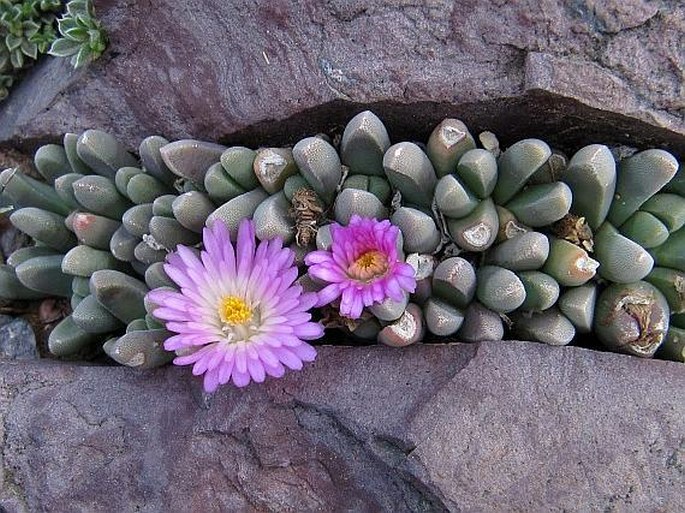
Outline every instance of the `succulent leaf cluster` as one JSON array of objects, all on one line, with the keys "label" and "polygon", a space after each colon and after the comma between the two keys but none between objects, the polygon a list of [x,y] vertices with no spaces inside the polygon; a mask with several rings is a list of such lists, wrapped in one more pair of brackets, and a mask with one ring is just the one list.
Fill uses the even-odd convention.
[{"label": "succulent leaf cluster", "polygon": [[[77,68],[99,57],[106,47],[107,41],[105,30],[95,16],[91,0],[72,0],[64,6],[60,0],[0,0],[0,36],[4,44],[0,44],[0,101],[7,96],[20,71],[28,66],[41,55],[46,53],[59,57],[71,57],[72,65]],[[61,19],[56,19],[63,9],[67,9]]]},{"label": "succulent leaf cluster", "polygon": [[74,68],[78,68],[98,58],[104,51],[107,45],[106,33],[101,23],[95,16],[92,0],[72,0],[66,4],[66,12],[58,21],[58,26],[61,37],[54,40],[51,45],[48,54],[58,57],[71,57],[70,61]]},{"label": "succulent leaf cluster", "polygon": [[0,2],[0,36],[3,42],[0,46],[0,99],[6,98],[9,89],[16,78],[17,72],[23,68],[30,62],[36,60],[40,54],[45,54],[56,36],[55,25],[56,16],[62,10],[62,3],[58,0],[25,0],[21,1],[4,0]]},{"label": "succulent leaf cluster", "polygon": [[659,348],[662,356],[682,361],[685,354],[685,185],[679,162],[665,150],[649,149],[619,160],[606,145],[594,144],[580,149],[570,158],[538,139],[522,139],[503,151],[493,133],[471,134],[462,121],[448,118],[438,125],[425,143],[391,142],[387,129],[377,116],[367,110],[352,118],[337,144],[324,135],[307,137],[290,148],[226,146],[195,140],[169,141],[157,135],[142,140],[136,156],[107,133],[97,130],[65,135],[62,145],[49,144],[36,151],[35,165],[45,181],[35,180],[13,168],[0,173],[0,189],[15,208],[9,220],[36,241],[35,246],[16,251],[0,269],[0,296],[24,301],[53,295],[70,298],[73,311],[49,336],[49,349],[57,355],[69,355],[99,344],[118,363],[144,369],[167,363],[173,355],[161,347],[170,334],[151,313],[155,307],[144,300],[149,289],[177,286],[164,273],[163,261],[179,244],[199,248],[204,227],[220,218],[235,237],[241,219],[253,218],[258,239],[280,238],[293,249],[303,272],[298,282],[307,290],[316,291],[325,286],[306,274],[305,255],[331,247],[331,223],[347,224],[353,215],[389,220],[401,230],[400,257],[415,269],[416,290],[401,301],[387,300],[364,309],[360,319],[343,318],[334,306],[321,308],[320,316],[326,327],[342,329],[349,338],[402,347],[431,337],[470,342],[514,337],[563,346],[588,333],[610,349],[650,358]]}]

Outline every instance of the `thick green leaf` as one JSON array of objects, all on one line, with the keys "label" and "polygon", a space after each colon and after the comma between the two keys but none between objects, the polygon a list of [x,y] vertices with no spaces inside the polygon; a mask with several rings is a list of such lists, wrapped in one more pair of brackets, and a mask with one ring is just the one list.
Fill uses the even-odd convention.
[{"label": "thick green leaf", "polygon": [[18,48],[11,52],[11,60],[12,66],[16,69],[22,68],[24,64],[24,55],[20,48]]},{"label": "thick green leaf", "polygon": [[77,27],[76,21],[72,18],[68,17],[65,17],[58,20],[58,28],[60,33],[64,35],[68,30],[72,29]]},{"label": "thick green leaf", "polygon": [[72,0],[68,2],[66,7],[68,15],[75,18],[78,14],[88,13],[88,2],[85,0]]},{"label": "thick green leaf", "polygon": [[61,38],[54,41],[49,49],[48,54],[58,57],[67,57],[73,55],[77,53],[81,47],[80,43],[65,38]]},{"label": "thick green leaf", "polygon": [[16,36],[12,34],[7,34],[6,38],[5,39],[5,44],[10,51],[14,51],[15,49],[19,48],[22,42],[22,38]]},{"label": "thick green leaf", "polygon": [[84,28],[80,27],[74,27],[76,28],[70,29],[63,33],[64,36],[75,41],[84,42],[88,39],[89,35],[88,30]]},{"label": "thick green leaf", "polygon": [[74,68],[78,68],[84,65],[91,60],[91,54],[90,50],[88,46],[82,46],[78,53],[72,58],[72,63]]},{"label": "thick green leaf", "polygon": [[21,45],[21,51],[27,56],[33,59],[37,59],[38,53],[38,44],[34,43],[24,40]]}]

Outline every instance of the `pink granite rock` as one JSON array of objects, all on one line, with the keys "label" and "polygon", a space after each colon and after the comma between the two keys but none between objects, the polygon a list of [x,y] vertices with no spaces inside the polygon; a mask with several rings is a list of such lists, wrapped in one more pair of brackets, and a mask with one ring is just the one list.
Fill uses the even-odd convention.
[{"label": "pink granite rock", "polygon": [[102,58],[84,70],[73,71],[66,60],[43,59],[0,107],[0,144],[22,145],[27,151],[66,132],[98,127],[107,130],[133,149],[146,135],[159,134],[171,140],[189,138],[230,143],[281,145],[321,131],[342,128],[354,114],[370,107],[383,119],[394,142],[410,137],[424,140],[440,119],[456,116],[465,121],[474,134],[485,129],[495,132],[507,146],[519,138],[538,136],[565,150],[593,142],[665,147],[682,156],[685,152],[682,34],[685,30],[685,6],[677,2],[640,0],[599,2],[586,0],[576,2],[519,0],[507,2],[444,1],[416,5],[382,1],[251,1],[215,2],[163,0],[150,9],[146,3],[98,0],[95,7],[109,33],[111,45]]},{"label": "pink granite rock", "polygon": [[321,348],[317,361],[298,373],[242,390],[224,386],[212,397],[203,396],[200,383],[187,369],[168,367],[142,374],[123,367],[82,366],[44,362],[0,362],[0,510],[5,512],[234,511],[677,511],[685,510],[685,365],[569,347],[559,348],[524,342],[489,342],[476,344],[433,345],[421,344],[401,349],[383,347]]}]

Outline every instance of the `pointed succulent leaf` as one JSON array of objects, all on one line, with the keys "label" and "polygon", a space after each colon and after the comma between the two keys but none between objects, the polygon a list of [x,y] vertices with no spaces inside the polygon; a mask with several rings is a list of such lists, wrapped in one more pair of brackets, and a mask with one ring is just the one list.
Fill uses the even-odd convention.
[{"label": "pointed succulent leaf", "polygon": [[119,271],[111,270],[100,270],[93,273],[90,279],[90,291],[100,304],[121,321],[127,324],[132,321],[145,315],[144,298],[149,290],[144,283]]},{"label": "pointed succulent leaf", "polygon": [[475,141],[464,123],[460,120],[448,118],[442,121],[433,131],[428,140],[427,149],[427,153],[435,169],[437,177],[441,177],[455,172],[459,161],[464,154],[468,151],[476,148]]},{"label": "pointed succulent leaf", "polygon": [[67,216],[71,209],[60,197],[54,189],[49,185],[22,174],[17,168],[10,168],[0,172],[0,190],[5,196],[10,198],[16,207],[35,207],[45,209],[60,215]]},{"label": "pointed succulent leaf", "polygon": [[[420,253],[431,254],[437,249],[441,239],[441,235],[433,218],[429,215],[417,209],[408,207],[401,207],[396,210],[391,219],[392,224],[398,227],[404,235],[403,240],[403,248],[406,253]],[[371,197],[376,198],[372,194]]]},{"label": "pointed succulent leaf", "polygon": [[175,250],[178,245],[192,246],[200,242],[200,235],[185,228],[175,219],[161,216],[153,216],[150,221],[149,226],[149,232],[156,242],[170,251]]},{"label": "pointed succulent leaf", "polygon": [[173,359],[174,353],[163,350],[163,342],[172,334],[164,329],[147,329],[143,330],[133,330],[118,338],[107,341],[103,347],[108,356],[121,364],[138,369],[151,369],[165,364]]},{"label": "pointed succulent leaf", "polygon": [[568,241],[552,237],[550,240],[550,250],[549,255],[541,271],[552,276],[561,286],[576,286],[583,285],[595,276],[599,263],[590,257],[585,250]]},{"label": "pointed succulent leaf", "polygon": [[476,289],[476,273],[474,267],[466,260],[460,257],[449,257],[439,263],[433,272],[432,281],[433,294],[460,309],[464,309],[473,300]]},{"label": "pointed succulent leaf", "polygon": [[556,304],[560,294],[560,287],[557,281],[547,274],[537,271],[521,271],[516,273],[523,284],[525,291],[525,299],[519,308],[520,311],[527,312],[538,312],[546,310]]},{"label": "pointed succulent leaf", "polygon": [[328,204],[332,204],[336,188],[342,179],[342,167],[340,159],[334,147],[323,139],[316,137],[309,137],[300,141],[293,147],[292,155],[302,175],[318,195]]},{"label": "pointed succulent leaf", "polygon": [[139,154],[144,168],[147,173],[157,178],[168,185],[173,186],[174,182],[177,178],[168,168],[161,156],[160,148],[169,144],[168,140],[160,136],[149,136],[143,140],[139,146]]},{"label": "pointed succulent leaf", "polygon": [[153,205],[148,203],[149,204],[136,205],[130,208],[123,214],[122,219],[123,225],[130,234],[138,238],[142,238],[144,235],[149,233],[149,223],[153,216]]},{"label": "pointed succulent leaf", "polygon": [[591,282],[581,286],[568,288],[560,297],[558,301],[558,306],[561,311],[574,325],[578,333],[587,333],[591,332],[593,323],[598,287],[596,283]]},{"label": "pointed succulent leaf", "polygon": [[71,249],[64,257],[62,263],[62,268],[63,272],[76,276],[89,277],[97,270],[104,269],[113,269],[125,271],[129,268],[117,259],[108,251],[98,250],[82,244]]},{"label": "pointed succulent leaf", "polygon": [[50,295],[43,292],[36,291],[25,286],[17,277],[14,268],[5,264],[0,264],[0,298],[11,300],[31,300],[40,299]]},{"label": "pointed succulent leaf", "polygon": [[413,143],[403,142],[391,146],[386,152],[383,159],[383,167],[390,183],[401,192],[404,199],[408,202],[424,207],[430,208],[433,196],[433,192],[437,184],[437,176],[430,160],[420,147]]},{"label": "pointed succulent leaf", "polygon": [[170,143],[164,146],[159,149],[161,157],[169,170],[177,176],[187,179],[199,190],[203,190],[204,177],[209,166],[219,161],[222,154],[227,148],[221,145],[202,141],[192,140],[185,139]]},{"label": "pointed succulent leaf", "polygon": [[574,154],[562,176],[562,180],[571,188],[573,195],[571,210],[576,215],[584,217],[593,230],[598,229],[607,216],[616,188],[616,164],[613,156],[610,151],[605,145],[593,144],[582,148]]},{"label": "pointed succulent leaf", "polygon": [[479,201],[473,193],[453,174],[449,174],[442,177],[437,183],[435,190],[434,199],[437,207],[443,215],[456,219],[464,217],[470,214],[478,206]]},{"label": "pointed succulent leaf", "polygon": [[600,264],[599,269],[600,276],[612,282],[621,283],[629,283],[641,280],[649,274],[654,265],[654,259],[643,247],[619,233],[609,222],[604,222],[594,237],[594,256]]},{"label": "pointed succulent leaf", "polygon": [[681,271],[685,271],[685,226],[669,236],[669,238],[661,245],[649,251],[658,266],[672,268]]},{"label": "pointed succulent leaf", "polygon": [[341,141],[340,151],[342,163],[348,167],[351,174],[375,175],[383,176],[383,157],[390,145],[390,139],[386,128],[380,119],[373,113],[367,110],[353,117],[346,126]]},{"label": "pointed succulent leaf", "polygon": [[503,153],[499,161],[499,171],[498,180],[493,192],[493,198],[496,203],[501,205],[507,203],[524,186],[527,181],[538,169],[544,165],[551,155],[551,150],[545,142],[537,139],[525,139],[514,144]]},{"label": "pointed succulent leaf", "polygon": [[515,271],[529,271],[538,269],[543,266],[549,255],[550,246],[548,238],[544,234],[537,232],[527,232],[505,241],[493,247],[486,257],[486,262],[493,265],[497,265]]},{"label": "pointed succulent leaf", "polygon": [[250,190],[259,187],[260,183],[253,170],[253,165],[257,154],[255,151],[245,147],[235,146],[227,149],[221,154],[220,161],[222,167],[233,180],[246,190]]},{"label": "pointed succulent leaf", "polygon": [[544,311],[530,314],[529,315],[518,313],[512,316],[512,320],[514,324],[514,331],[523,339],[532,340],[554,346],[561,346],[568,345],[573,339],[576,330],[572,323],[556,308],[551,308]]},{"label": "pointed succulent leaf", "polygon": [[71,133],[65,133],[63,140],[63,145],[69,162],[74,173],[79,173],[83,175],[91,174],[93,172],[87,164],[82,160],[78,154],[77,148],[79,137],[77,134]]},{"label": "pointed succulent leaf", "polygon": [[478,197],[482,199],[486,198],[491,195],[496,184],[498,175],[497,166],[497,161],[491,152],[481,149],[471,149],[462,155],[458,162],[456,169],[456,174],[470,191]]},{"label": "pointed succulent leaf", "polygon": [[[336,196],[334,207],[334,217],[337,222],[343,225],[347,225],[354,214],[363,217],[381,219],[387,219],[389,214],[388,210],[375,195],[364,190],[349,188],[345,188]],[[286,218],[283,221],[293,223]]]},{"label": "pointed succulent leaf", "polygon": [[96,343],[99,337],[95,334],[86,332],[78,326],[70,315],[63,319],[51,332],[48,339],[48,346],[51,353],[56,356],[66,356],[73,355],[85,348]]},{"label": "pointed succulent leaf", "polygon": [[62,146],[54,144],[48,144],[40,147],[36,152],[34,159],[34,163],[38,171],[48,183],[53,184],[55,179],[72,171],[64,149]]},{"label": "pointed succulent leaf", "polygon": [[72,221],[72,230],[76,235],[79,242],[94,248],[106,250],[110,248],[110,241],[113,235],[121,225],[121,223],[103,216],[99,216],[95,214],[81,212],[74,215]]},{"label": "pointed succulent leaf", "polygon": [[16,250],[7,257],[7,264],[15,268],[22,263],[31,258],[41,256],[47,256],[61,254],[56,250],[47,246],[30,246],[28,247],[23,247]]},{"label": "pointed succulent leaf", "polygon": [[94,213],[116,220],[120,220],[122,216],[133,204],[118,192],[114,183],[109,179],[103,176],[93,175],[88,175],[72,183],[76,200],[85,208]]},{"label": "pointed succulent leaf", "polygon": [[64,217],[49,211],[33,207],[27,207],[14,211],[9,218],[13,225],[33,238],[61,252],[65,252],[72,248],[76,243],[76,238],[66,227]]},{"label": "pointed succulent leaf", "polygon": [[180,195],[173,201],[172,206],[173,215],[182,226],[196,233],[202,233],[207,217],[217,208],[208,197],[207,194],[197,191],[192,191]]},{"label": "pointed succulent leaf", "polygon": [[430,297],[423,307],[423,311],[424,317],[428,331],[433,334],[439,336],[450,336],[457,332],[463,323],[464,315],[462,311],[447,303],[438,299]]},{"label": "pointed succulent leaf", "polygon": [[94,296],[88,295],[83,299],[73,311],[71,316],[75,324],[81,328],[85,332],[98,334],[111,332],[123,328],[121,321],[114,316],[99,303]]},{"label": "pointed succulent leaf", "polygon": [[545,184],[531,185],[517,194],[506,204],[506,208],[512,212],[520,222],[534,228],[549,225],[561,219],[569,212],[572,201],[572,191],[564,182],[554,182]]},{"label": "pointed succulent leaf", "polygon": [[55,40],[50,47],[47,54],[57,57],[68,57],[73,55],[77,53],[81,46],[79,42],[64,38],[60,38]]},{"label": "pointed succulent leaf", "polygon": [[121,226],[114,233],[110,241],[109,250],[116,259],[127,262],[133,262],[135,259],[135,247],[141,242],[141,238],[135,236],[129,233],[125,227],[126,226]]},{"label": "pointed succulent leaf", "polygon": [[637,211],[628,218],[623,224],[620,229],[621,233],[641,246],[646,249],[654,248],[664,243],[669,238],[669,231],[667,226],[651,213],[644,211]]},{"label": "pointed succulent leaf", "polygon": [[160,196],[155,199],[152,205],[153,209],[152,211],[155,216],[160,216],[173,218],[173,203],[178,196],[171,194],[166,195]]},{"label": "pointed succulent leaf", "polygon": [[622,160],[617,178],[615,196],[608,214],[608,219],[614,226],[619,227],[647,200],[671,180],[678,170],[678,161],[669,153],[663,150],[655,149],[649,149]]},{"label": "pointed succulent leaf", "polygon": [[15,268],[17,277],[26,287],[50,295],[65,297],[70,297],[72,293],[72,276],[63,273],[61,269],[61,264],[63,259],[63,255],[59,254],[57,255],[41,256],[34,257],[23,262]]},{"label": "pointed succulent leaf", "polygon": [[162,287],[166,287],[177,288],[176,284],[169,278],[164,270],[164,264],[161,262],[157,262],[150,265],[145,272],[145,284],[151,289]]},{"label": "pointed succulent leaf", "polygon": [[92,168],[97,173],[114,181],[118,168],[129,166],[137,167],[138,161],[127,150],[124,146],[117,141],[112,135],[100,130],[86,130],[78,139],[76,148],[78,155],[82,161]]},{"label": "pointed succulent leaf", "polygon": [[504,333],[504,324],[500,314],[489,309],[484,306],[477,301],[474,301],[469,304],[464,313],[464,319],[461,327],[456,336],[458,340],[466,342],[495,341],[502,340]]},{"label": "pointed succulent leaf", "polygon": [[467,251],[482,252],[489,248],[494,242],[499,230],[499,221],[497,211],[491,197],[481,201],[475,209],[468,215],[459,219],[446,219],[448,231],[451,237],[460,248]]},{"label": "pointed succulent leaf", "polygon": [[172,191],[168,186],[151,175],[144,173],[138,173],[131,177],[127,185],[126,194],[135,204],[152,203],[158,196],[171,193]]},{"label": "pointed succulent leaf", "polygon": [[134,175],[139,174],[143,172],[141,168],[126,166],[128,167],[123,167],[117,170],[114,181],[117,189],[122,195],[129,199],[131,199],[128,194],[127,188],[129,182]]},{"label": "pointed succulent leaf", "polygon": [[228,175],[219,161],[208,168],[207,172],[204,178],[204,187],[208,192],[209,196],[218,206],[246,192],[239,184]]},{"label": "pointed succulent leaf", "polygon": [[665,224],[669,232],[675,232],[685,225],[685,198],[679,194],[667,193],[657,193],[649,199],[640,207],[642,211],[648,212],[652,214]]},{"label": "pointed succulent leaf", "polygon": [[522,305],[525,299],[525,287],[519,278],[511,271],[502,267],[485,265],[481,267],[477,270],[477,282],[476,295],[479,301],[488,308],[500,313],[506,313],[514,311]]},{"label": "pointed succulent leaf", "polygon": [[74,192],[73,183],[85,176],[78,173],[68,173],[56,178],[54,182],[54,189],[61,200],[70,210],[82,209],[82,205],[77,200]]},{"label": "pointed succulent leaf", "polygon": [[262,188],[258,188],[243,194],[227,202],[218,208],[208,217],[206,222],[207,226],[211,226],[215,219],[221,219],[226,225],[233,238],[237,237],[238,226],[241,220],[246,218],[250,218],[258,205],[269,196]]}]

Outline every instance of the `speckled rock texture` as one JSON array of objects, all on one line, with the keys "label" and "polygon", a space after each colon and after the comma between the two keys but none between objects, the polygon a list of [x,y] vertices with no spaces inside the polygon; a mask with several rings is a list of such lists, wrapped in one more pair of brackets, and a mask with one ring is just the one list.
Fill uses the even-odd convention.
[{"label": "speckled rock texture", "polygon": [[361,348],[321,348],[317,361],[298,373],[242,390],[225,387],[211,397],[202,395],[200,382],[186,369],[169,367],[140,374],[123,367],[91,367],[50,363],[0,362],[0,511],[9,512],[200,511],[204,512],[249,511],[299,512],[322,511],[452,512],[547,511],[685,511],[685,373],[683,365],[568,347],[560,348],[525,342],[492,342],[469,345],[419,345],[399,350],[380,346]]},{"label": "speckled rock texture", "polygon": [[96,127],[110,131],[133,149],[145,135],[159,134],[171,139],[190,137],[228,143],[283,144],[322,130],[341,129],[354,113],[370,108],[384,120],[394,141],[409,137],[425,140],[434,126],[446,116],[462,118],[474,133],[488,128],[508,144],[524,136],[539,136],[565,150],[592,142],[664,147],[685,156],[685,5],[680,0],[520,0],[491,2],[438,0],[430,2],[369,1],[277,1],[161,0],[153,4],[118,0],[95,0],[96,10],[109,32],[111,44],[103,58],[80,72],[71,70],[67,60],[44,59],[0,107],[0,144],[20,146],[27,152],[64,132]]}]

